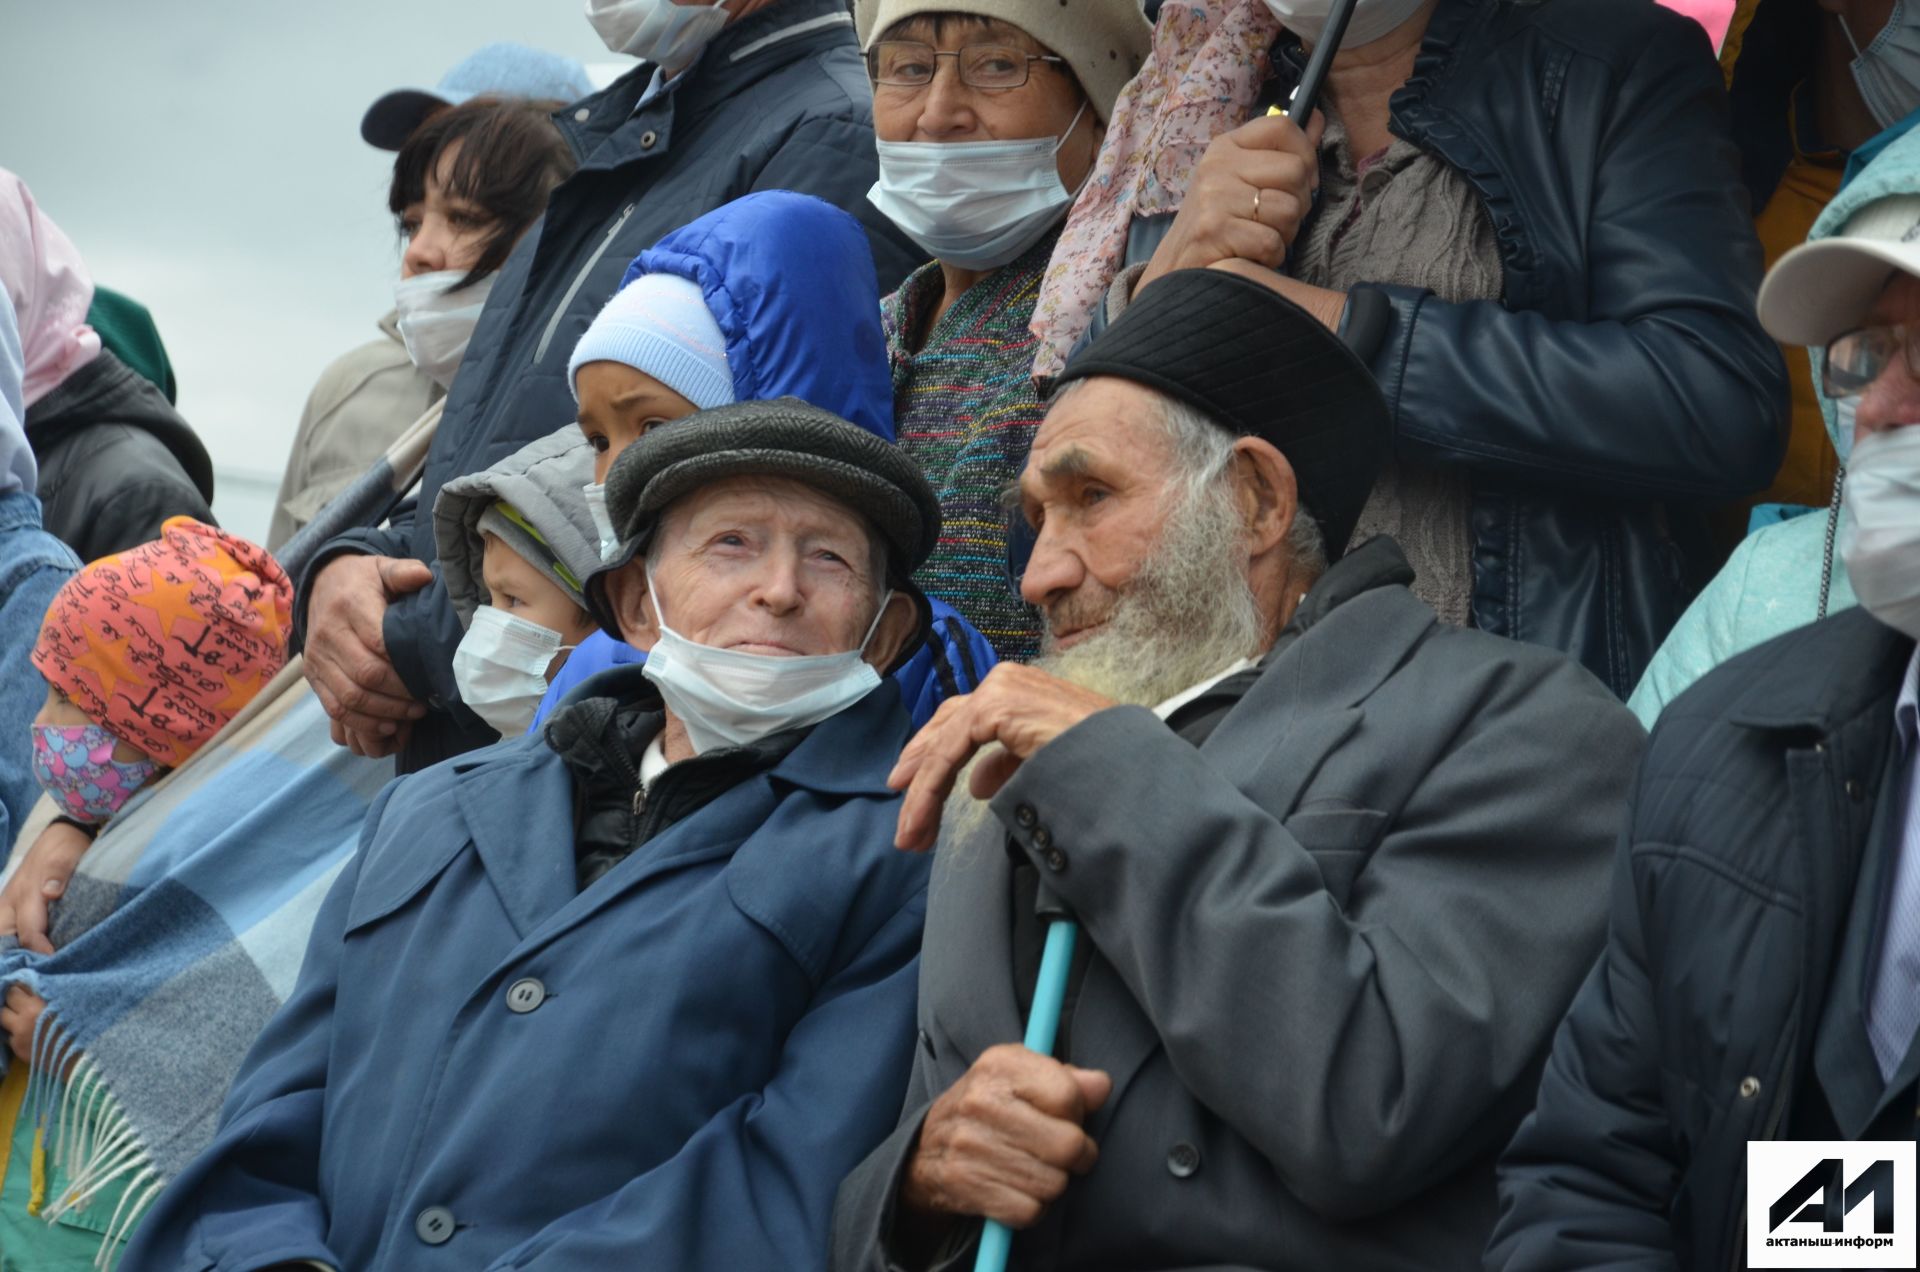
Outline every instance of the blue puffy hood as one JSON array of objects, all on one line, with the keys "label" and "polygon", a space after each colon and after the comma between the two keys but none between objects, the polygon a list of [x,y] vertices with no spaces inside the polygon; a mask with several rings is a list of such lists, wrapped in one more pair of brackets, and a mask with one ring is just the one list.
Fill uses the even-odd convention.
[{"label": "blue puffy hood", "polygon": [[672,231],[634,259],[620,286],[646,273],[668,272],[698,283],[726,341],[726,355],[737,401],[764,400],[790,395],[849,420],[891,443],[895,441],[890,374],[881,324],[878,281],[865,231],[851,215],[817,198],[784,190],[748,194]]}]

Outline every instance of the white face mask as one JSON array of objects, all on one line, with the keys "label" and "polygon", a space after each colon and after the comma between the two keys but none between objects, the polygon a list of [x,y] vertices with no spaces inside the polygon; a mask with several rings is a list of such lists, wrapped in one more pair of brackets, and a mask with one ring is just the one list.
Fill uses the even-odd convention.
[{"label": "white face mask", "polygon": [[1854,445],[1843,488],[1843,506],[1850,519],[1842,519],[1838,548],[1860,604],[1883,623],[1920,640],[1920,423],[1869,434]]},{"label": "white face mask", "polygon": [[509,614],[491,605],[478,608],[452,659],[452,669],[464,704],[506,739],[526,732],[548,687],[547,671],[555,656],[574,647],[561,645],[560,633]]},{"label": "white face mask", "polygon": [[[643,673],[656,684],[665,703],[683,723],[696,754],[726,746],[744,746],[772,734],[817,723],[858,702],[882,682],[879,673],[862,655],[891,599],[891,591],[883,599],[858,649],[827,655],[783,657],[747,653],[698,644],[676,633],[659,618],[659,639],[648,653]],[[649,573],[648,584],[659,617],[658,598]]]},{"label": "white face mask", "polygon": [[1850,68],[1863,100],[1882,128],[1890,128],[1920,107],[1920,15],[1910,18],[1907,12],[1910,0],[1897,0],[1883,29],[1867,48],[1862,50],[1842,16],[1841,25],[1856,55]]},{"label": "white face mask", "polygon": [[970,270],[996,269],[1021,255],[1059,221],[1074,196],[1062,186],[1055,156],[1088,109],[1086,102],[1062,136],[1008,141],[938,143],[878,141],[879,178],[867,199],[902,231],[941,262]]},{"label": "white face mask", "polygon": [[726,24],[729,17],[722,4],[698,5],[679,5],[670,0],[587,0],[585,14],[610,51],[639,58],[657,65],[671,75],[685,68]]},{"label": "white face mask", "polygon": [[491,290],[495,275],[490,274],[470,286],[456,291],[448,290],[466,276],[466,271],[436,271],[398,280],[394,291],[400,334],[415,365],[444,388],[450,387]]},{"label": "white face mask", "polygon": [[[1384,37],[1411,18],[1426,0],[1358,0],[1341,44],[1345,48],[1358,47]],[[1309,45],[1317,45],[1325,29],[1333,0],[1263,0],[1269,9],[1284,27]]]},{"label": "white face mask", "polygon": [[585,502],[599,539],[599,550],[602,561],[610,560],[619,546],[619,537],[611,521],[606,502],[606,491],[604,483],[590,483],[582,487]]}]

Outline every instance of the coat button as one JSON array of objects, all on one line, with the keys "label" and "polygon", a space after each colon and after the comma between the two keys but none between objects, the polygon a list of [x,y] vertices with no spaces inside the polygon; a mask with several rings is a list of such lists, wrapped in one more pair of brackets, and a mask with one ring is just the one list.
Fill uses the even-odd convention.
[{"label": "coat button", "polygon": [[652,149],[658,141],[658,135],[656,131],[649,130],[644,133],[640,139],[640,144],[643,149]]},{"label": "coat button", "polygon": [[1199,1168],[1201,1158],[1198,1149],[1190,1143],[1182,1142],[1174,1145],[1167,1155],[1166,1164],[1169,1173],[1177,1178],[1185,1179],[1196,1173]]},{"label": "coat button", "polygon": [[1747,1076],[1741,1080],[1738,1088],[1739,1096],[1743,1099],[1751,1099],[1757,1096],[1761,1089],[1761,1083],[1754,1076]]},{"label": "coat button", "polygon": [[513,983],[507,990],[506,1001],[509,1010],[517,1014],[524,1014],[534,1011],[544,1002],[547,992],[542,982],[534,978],[524,978]]},{"label": "coat button", "polygon": [[1045,826],[1033,830],[1031,837],[1032,844],[1036,849],[1044,851],[1051,846],[1052,842],[1050,832]]},{"label": "coat button", "polygon": [[1022,803],[1016,807],[1014,815],[1016,824],[1023,829],[1031,829],[1037,824],[1037,813],[1031,805]]},{"label": "coat button", "polygon": [[576,122],[584,123],[590,118],[591,112],[589,108],[581,107],[575,111],[573,117]]},{"label": "coat button", "polygon": [[1068,858],[1064,851],[1056,847],[1050,847],[1043,852],[1042,860],[1049,871],[1056,873],[1064,871],[1068,865]]},{"label": "coat button", "polygon": [[455,1229],[454,1217],[451,1211],[442,1206],[432,1206],[421,1211],[416,1218],[416,1234],[423,1243],[434,1247],[443,1244],[451,1238]]}]

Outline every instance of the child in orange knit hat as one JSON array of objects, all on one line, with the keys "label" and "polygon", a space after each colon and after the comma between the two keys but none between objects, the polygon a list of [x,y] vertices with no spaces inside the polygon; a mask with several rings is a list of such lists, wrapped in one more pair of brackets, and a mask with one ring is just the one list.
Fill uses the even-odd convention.
[{"label": "child in orange knit hat", "polygon": [[[31,725],[34,775],[62,812],[57,821],[90,837],[159,773],[181,764],[253,699],[286,663],[293,589],[282,568],[263,548],[184,516],[165,521],[160,539],[96,561],[79,570],[55,595],[30,658],[48,684],[47,700]],[[24,1061],[40,1005],[33,994],[16,984],[0,1009],[0,1029]],[[42,939],[23,943],[51,952]]]}]

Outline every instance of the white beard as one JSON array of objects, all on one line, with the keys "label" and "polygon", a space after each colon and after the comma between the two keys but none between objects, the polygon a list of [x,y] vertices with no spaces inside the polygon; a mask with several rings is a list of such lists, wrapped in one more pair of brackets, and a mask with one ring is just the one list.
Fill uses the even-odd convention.
[{"label": "white beard", "polygon": [[[1119,703],[1152,707],[1261,651],[1266,626],[1243,570],[1243,524],[1227,483],[1218,483],[1189,499],[1168,517],[1158,546],[1123,589],[1101,629],[1066,650],[1055,647],[1051,634],[1044,636],[1035,668]],[[970,779],[975,763],[998,748],[983,748],[959,774],[943,812],[942,839],[957,844],[972,839],[987,819],[988,805],[970,794]]]}]

